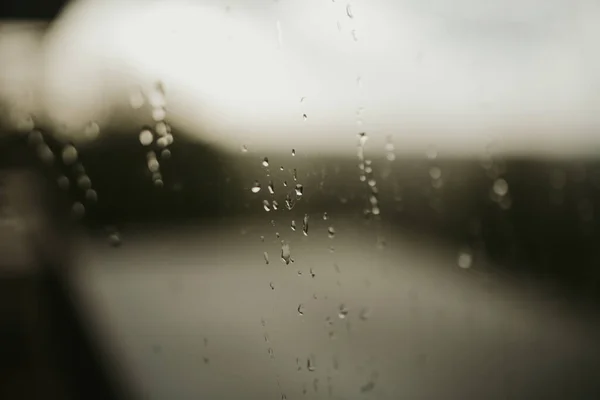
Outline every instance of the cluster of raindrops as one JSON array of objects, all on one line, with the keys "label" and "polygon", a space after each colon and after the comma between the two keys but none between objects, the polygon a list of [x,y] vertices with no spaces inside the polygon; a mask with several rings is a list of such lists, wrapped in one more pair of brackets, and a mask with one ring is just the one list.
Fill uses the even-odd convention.
[{"label": "cluster of raindrops", "polygon": [[[166,99],[164,87],[161,82],[157,82],[148,94],[148,102],[152,108],[151,110],[154,127],[144,126],[139,133],[139,140],[143,147],[155,147],[147,152],[147,165],[148,169],[152,175],[152,179],[156,187],[164,187],[164,181],[160,168],[159,155],[162,160],[168,160],[171,156],[171,149],[169,148],[173,143],[174,139],[171,127],[166,120]],[[142,93],[137,94],[142,98],[141,105],[145,101]],[[133,108],[140,102],[132,103]]]},{"label": "cluster of raindrops", "polygon": [[372,160],[365,158],[365,145],[368,139],[367,133],[361,131],[358,135],[358,140],[357,151],[359,171],[359,178],[361,182],[366,182],[368,189],[368,204],[363,213],[367,216],[373,215],[376,216],[380,214],[379,203],[379,193],[375,177],[372,166]]},{"label": "cluster of raindrops", "polygon": [[[76,198],[71,209],[73,217],[82,218],[85,214],[87,205],[95,204],[98,200],[98,195],[96,191],[93,187],[92,182],[83,165],[80,161],[79,153],[74,144],[70,143],[65,144],[62,148],[54,151],[46,141],[41,131],[34,128],[28,133],[28,142],[42,162],[48,166],[52,166],[57,167],[57,170],[65,172],[59,174],[56,181],[60,189],[74,193]],[[99,133],[99,125],[95,122],[90,122],[84,128],[84,134],[89,137],[97,137]]]}]

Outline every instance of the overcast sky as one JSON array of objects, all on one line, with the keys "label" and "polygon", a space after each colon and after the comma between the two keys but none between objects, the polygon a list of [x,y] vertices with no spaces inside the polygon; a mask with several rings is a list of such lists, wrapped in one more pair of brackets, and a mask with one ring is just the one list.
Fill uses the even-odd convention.
[{"label": "overcast sky", "polygon": [[[117,71],[132,82],[164,81],[169,89],[171,119],[194,130],[202,139],[236,150],[244,141],[260,147],[282,149],[289,146],[284,134],[294,138],[298,146],[324,146],[321,139],[326,132],[331,141],[331,150],[345,151],[354,144],[356,130],[368,130],[376,140],[392,134],[405,144],[404,149],[416,149],[433,140],[456,151],[478,147],[483,132],[502,132],[509,148],[542,151],[589,149],[600,123],[598,116],[600,77],[600,56],[596,41],[600,36],[600,6],[591,1],[565,0],[433,0],[275,1],[269,0],[191,1],[172,1],[124,2],[93,1],[68,9],[50,38],[48,92],[52,102],[52,112],[64,119],[88,119],[99,95],[94,85],[107,85],[106,79],[95,82],[103,69]],[[356,111],[362,107],[362,127],[356,126]]]}]

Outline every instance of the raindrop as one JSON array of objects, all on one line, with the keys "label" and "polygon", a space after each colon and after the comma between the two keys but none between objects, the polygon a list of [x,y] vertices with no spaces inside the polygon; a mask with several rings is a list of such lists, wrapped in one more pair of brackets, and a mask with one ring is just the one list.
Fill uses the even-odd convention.
[{"label": "raindrop", "polygon": [[276,289],[275,288],[274,283],[272,282],[270,282],[269,285],[272,290]]},{"label": "raindrop", "polygon": [[149,146],[153,141],[153,135],[151,131],[147,129],[145,129],[141,131],[139,135],[139,139],[140,143],[144,146]]},{"label": "raindrop", "polygon": [[282,166],[280,166],[280,171],[284,171],[284,167]]},{"label": "raindrop", "polygon": [[297,185],[296,183],[295,190],[296,196],[301,197],[303,194],[303,185],[298,183]]},{"label": "raindrop", "polygon": [[314,271],[311,267],[310,270],[310,274],[313,279],[316,275],[314,272]]},{"label": "raindrop", "polygon": [[118,247],[122,244],[121,237],[119,233],[115,231],[114,231],[110,233],[108,238],[109,244],[113,247]]},{"label": "raindrop", "polygon": [[431,160],[433,160],[437,158],[438,154],[438,152],[435,146],[431,145],[427,148],[426,154],[427,158]]},{"label": "raindrop", "polygon": [[37,130],[33,130],[29,133],[28,138],[28,143],[33,146],[36,146],[44,142],[44,140],[43,136],[41,132]]},{"label": "raindrop", "polygon": [[[375,187],[376,185],[376,180],[374,179],[369,179],[368,182],[367,182],[370,187]],[[369,173],[371,172],[371,167],[366,167],[370,170],[365,172]]]},{"label": "raindrop", "polygon": [[268,167],[269,165],[269,161],[267,157],[264,157],[263,161],[262,162],[263,167]]},{"label": "raindrop", "polygon": [[358,134],[359,140],[359,144],[361,147],[365,145],[368,139],[366,132],[362,132]]},{"label": "raindrop", "polygon": [[45,144],[40,144],[37,149],[37,152],[39,157],[42,161],[43,162],[47,164],[51,164],[53,163],[55,158],[53,153],[49,146]]},{"label": "raindrop", "polygon": [[84,129],[84,134],[87,138],[92,140],[97,138],[99,134],[100,130],[99,126],[96,122],[92,121],[87,124]]},{"label": "raindrop", "polygon": [[166,115],[166,110],[163,108],[154,108],[152,111],[152,117],[154,121],[159,122],[157,121],[162,121],[165,119]]},{"label": "raindrop", "polygon": [[267,252],[265,251],[263,254],[265,262],[265,264],[267,264],[268,266],[269,262],[269,257]]},{"label": "raindrop", "polygon": [[292,220],[291,223],[291,229],[292,231],[296,231],[296,225],[295,220]]},{"label": "raindrop", "polygon": [[145,101],[143,94],[141,91],[136,91],[130,94],[130,104],[133,109],[139,109],[144,105]]},{"label": "raindrop", "polygon": [[288,183],[287,185],[287,181],[283,181],[283,186],[286,187],[287,187]]},{"label": "raindrop", "polygon": [[352,9],[350,4],[347,4],[346,9],[346,13],[348,17],[352,19],[353,17],[354,19],[354,16],[352,12]]},{"label": "raindrop", "polygon": [[91,189],[87,189],[85,195],[86,199],[91,202],[96,202],[97,200],[97,193],[95,190]]},{"label": "raindrop", "polygon": [[150,158],[147,163],[147,165],[148,169],[152,172],[158,172],[160,165],[157,159],[155,158]]},{"label": "raindrop", "polygon": [[296,153],[295,149],[292,149],[292,154],[291,152],[292,156],[294,156],[296,155]]},{"label": "raindrop", "polygon": [[290,194],[286,194],[286,200],[285,198],[286,207],[289,211],[290,210],[294,207],[295,203]]},{"label": "raindrop", "polygon": [[261,242],[264,242],[264,237],[262,234],[260,237]]},{"label": "raindrop", "polygon": [[315,365],[315,363],[311,356],[307,360],[307,370],[311,372],[314,372],[316,370]]},{"label": "raindrop", "polygon": [[369,315],[369,310],[367,308],[363,308],[360,312],[359,314],[359,318],[364,321],[368,319]]},{"label": "raindrop", "polygon": [[429,171],[429,176],[430,174],[431,179],[437,180],[441,178],[441,173],[442,175],[441,169],[438,167],[431,167]]},{"label": "raindrop", "polygon": [[70,181],[69,180],[66,176],[62,175],[57,180],[58,185],[61,189],[66,190],[68,189],[70,185]]},{"label": "raindrop", "polygon": [[303,304],[299,304],[297,308],[298,313],[301,317],[302,316],[304,315],[304,308]]},{"label": "raindrop", "polygon": [[508,192],[508,184],[505,179],[500,178],[495,181],[493,185],[493,190],[497,195],[502,197],[506,195]]},{"label": "raindrop", "polygon": [[166,160],[171,158],[171,151],[168,149],[163,149],[161,152],[161,158]]},{"label": "raindrop", "polygon": [[164,181],[160,178],[154,180],[154,185],[159,188],[165,187],[164,186]]},{"label": "raindrop", "polygon": [[242,145],[241,148],[241,152],[243,153],[247,153],[248,151],[248,149],[246,145]]},{"label": "raindrop", "polygon": [[75,202],[72,207],[72,212],[75,217],[82,217],[85,213],[85,206],[80,202]]},{"label": "raindrop", "polygon": [[276,210],[274,211],[278,210],[279,206],[278,202],[275,200],[273,200],[272,205],[273,210]]},{"label": "raindrop", "polygon": [[323,216],[323,220],[328,220],[329,216],[328,218],[328,213],[326,212],[324,212]]},{"label": "raindrop", "polygon": [[358,35],[356,30],[354,28],[351,32],[352,37],[354,41],[358,41]]},{"label": "raindrop", "polygon": [[274,189],[274,185],[272,181],[270,181],[268,186],[268,190],[271,195],[274,195],[275,193]]},{"label": "raindrop", "polygon": [[374,381],[370,381],[364,385],[360,388],[360,391],[363,393],[368,392],[374,389],[375,385]]},{"label": "raindrop", "polygon": [[340,319],[345,319],[347,316],[349,311],[348,310],[344,304],[342,304],[339,306],[339,310],[338,315]]},{"label": "raindrop", "polygon": [[336,232],[334,227],[332,226],[331,225],[328,229],[328,236],[331,240],[332,239],[335,237]]},{"label": "raindrop", "polygon": [[303,233],[306,237],[308,234],[308,221],[309,217],[306,213],[303,219],[303,228],[302,226]]},{"label": "raindrop", "polygon": [[307,115],[305,114],[303,114],[303,120],[306,121],[307,119]]},{"label": "raindrop", "polygon": [[251,189],[251,190],[252,193],[256,193],[260,192],[261,188],[260,183],[257,181],[255,181],[254,185]]},{"label": "raindrop", "polygon": [[380,215],[380,211],[379,207],[375,206],[374,206],[371,211],[373,215]]},{"label": "raindrop", "polygon": [[167,124],[163,121],[159,121],[155,126],[155,130],[158,135],[163,136],[167,135],[169,132],[169,128]]},{"label": "raindrop", "polygon": [[459,267],[465,269],[467,269],[471,267],[472,263],[472,255],[469,250],[464,250],[459,253],[457,262]]},{"label": "raindrop", "polygon": [[291,261],[291,253],[289,244],[283,243],[281,249],[281,258],[283,262],[288,266]]},{"label": "raindrop", "polygon": [[76,149],[73,145],[68,145],[66,146],[65,146],[62,152],[62,159],[65,165],[71,165],[76,162],[78,157],[78,153]]},{"label": "raindrop", "polygon": [[268,200],[263,200],[263,206],[264,210],[268,212],[271,211],[271,210]]},{"label": "raindrop", "polygon": [[78,178],[77,183],[80,189],[85,190],[91,188],[91,180],[87,175],[83,175]]}]

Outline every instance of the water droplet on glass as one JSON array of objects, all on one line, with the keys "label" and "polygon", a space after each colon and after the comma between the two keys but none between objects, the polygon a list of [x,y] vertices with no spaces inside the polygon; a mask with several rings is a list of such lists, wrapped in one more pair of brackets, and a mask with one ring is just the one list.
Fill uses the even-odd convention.
[{"label": "water droplet on glass", "polygon": [[278,202],[275,200],[272,201],[272,206],[273,210],[276,210],[274,211],[278,210],[279,206]]},{"label": "water droplet on glass", "polygon": [[328,218],[328,213],[326,212],[324,212],[323,216],[323,220],[328,220],[329,216]]},{"label": "water droplet on glass", "polygon": [[308,214],[305,214],[304,218],[303,216],[303,228],[302,226],[303,233],[306,237],[308,234],[308,221],[309,217]]},{"label": "water droplet on glass", "polygon": [[145,101],[143,93],[140,91],[136,91],[130,94],[130,104],[133,109],[139,109],[144,105]]},{"label": "water droplet on glass", "polygon": [[296,183],[295,190],[296,196],[301,197],[303,194],[303,185],[298,183],[297,185]]},{"label": "water droplet on glass", "polygon": [[499,196],[505,196],[508,192],[508,184],[505,179],[500,178],[495,181],[493,185],[493,191]]},{"label": "water droplet on glass", "polygon": [[66,176],[62,175],[57,180],[58,185],[61,189],[66,190],[68,189],[70,185],[70,181],[69,180]]},{"label": "water droplet on glass", "polygon": [[295,149],[292,149],[292,154],[291,152],[292,156],[294,156],[296,155],[296,153]]},{"label": "water droplet on glass", "polygon": [[362,132],[358,134],[359,140],[359,144],[361,147],[365,145],[368,139],[366,132]]},{"label": "water droplet on glass", "polygon": [[163,121],[159,121],[155,126],[155,130],[158,135],[162,136],[166,136],[169,132],[169,126]]},{"label": "water droplet on glass", "polygon": [[437,180],[441,178],[441,173],[442,175],[441,169],[438,167],[431,167],[429,170],[429,174],[431,178],[432,179]]},{"label": "water droplet on glass", "polygon": [[351,5],[349,4],[347,4],[346,9],[346,13],[348,17],[352,19],[354,17],[352,11]]},{"label": "water droplet on glass", "polygon": [[92,121],[87,124],[84,129],[84,134],[88,139],[92,140],[97,138],[99,134],[100,130],[99,126],[96,122]]},{"label": "water droplet on glass", "polygon": [[86,190],[90,188],[92,183],[90,178],[86,175],[83,175],[78,178],[77,183],[77,184],[81,190]]},{"label": "water droplet on glass", "polygon": [[139,139],[140,143],[144,146],[148,146],[152,143],[153,139],[153,135],[151,131],[147,129],[145,129],[141,131],[139,135]]},{"label": "water droplet on glass", "polygon": [[55,157],[50,147],[43,143],[39,145],[37,149],[37,153],[42,162],[43,162],[49,165],[53,163],[55,158]]},{"label": "water droplet on glass", "polygon": [[96,202],[98,197],[96,191],[92,189],[87,189],[85,195],[86,199],[90,202]]},{"label": "water droplet on glass", "polygon": [[269,161],[267,157],[264,157],[263,161],[262,162],[263,167],[268,167],[269,165]]},{"label": "water droplet on glass", "polygon": [[79,218],[82,217],[85,213],[85,206],[80,202],[75,202],[72,207],[72,212],[74,216]]},{"label": "water droplet on glass", "polygon": [[272,181],[270,181],[268,186],[268,190],[271,195],[274,195],[275,193],[274,189],[274,185]]},{"label": "water droplet on glass", "polygon": [[295,220],[292,220],[291,223],[291,230],[294,231],[296,230],[296,225]]},{"label": "water droplet on glass", "polygon": [[347,316],[349,312],[345,305],[343,304],[342,303],[339,307],[338,317],[341,319],[345,319]]},{"label": "water droplet on glass", "polygon": [[290,194],[286,194],[286,200],[285,198],[286,207],[289,211],[290,210],[294,207],[295,203]]},{"label": "water droplet on glass", "polygon": [[147,163],[147,165],[148,169],[152,172],[156,172],[159,170],[160,166],[160,165],[157,159],[155,158],[150,158]]},{"label": "water droplet on glass", "polygon": [[275,288],[273,281],[272,283],[271,281],[269,285],[272,290],[276,289]]},{"label": "water droplet on glass", "polygon": [[284,167],[282,166],[280,166],[280,171],[284,171]]},{"label": "water droplet on glass", "polygon": [[162,121],[165,119],[166,115],[166,110],[163,108],[154,108],[152,111],[152,117],[154,121],[159,122],[157,121]]},{"label": "water droplet on glass", "polygon": [[283,262],[288,266],[291,261],[291,253],[289,244],[285,243],[283,243],[281,249],[281,258]]},{"label": "water droplet on glass", "polygon": [[168,149],[163,149],[161,152],[161,158],[167,160],[171,158],[171,151]]},{"label": "water droplet on glass", "polygon": [[336,232],[334,227],[332,226],[331,225],[328,229],[328,236],[331,240],[332,239],[335,237]]},{"label": "water droplet on glass", "polygon": [[304,315],[304,308],[303,304],[299,304],[297,308],[298,313],[301,317],[302,316]]},{"label": "water droplet on glass", "polygon": [[241,148],[242,153],[247,153],[248,151],[248,149],[246,145],[242,145]]},{"label": "water droplet on glass", "polygon": [[315,365],[315,361],[311,358],[313,357],[309,357],[308,359],[307,357],[307,370],[311,372],[314,372],[316,369]]},{"label": "water droplet on glass", "polygon": [[369,315],[369,310],[367,308],[363,308],[360,312],[359,314],[359,318],[364,321],[368,319]]},{"label": "water droplet on glass", "polygon": [[29,133],[28,138],[28,143],[33,146],[37,146],[45,141],[41,132],[37,130],[33,130]]},{"label": "water droplet on glass", "polygon": [[269,201],[267,200],[263,200],[263,206],[264,210],[268,212],[271,211],[270,204],[269,206]]},{"label": "water droplet on glass", "polygon": [[117,232],[111,232],[109,235],[108,239],[109,243],[112,247],[119,247],[122,243],[120,234]]},{"label": "water droplet on glass", "polygon": [[354,41],[358,41],[358,35],[356,29],[353,29],[351,32],[352,37]]},{"label": "water droplet on glass", "polygon": [[303,120],[306,121],[307,119],[307,114],[303,114]]},{"label": "water droplet on glass", "polygon": [[294,181],[297,181],[297,170],[295,167],[293,170],[293,177]]},{"label": "water droplet on glass", "polygon": [[260,192],[261,188],[260,183],[257,181],[255,181],[254,185],[251,189],[251,190],[252,193],[256,193]]},{"label": "water droplet on glass", "polygon": [[459,253],[457,262],[459,267],[465,269],[467,269],[471,267],[472,263],[472,255],[469,250],[464,250]]},{"label": "water droplet on glass", "polygon": [[431,145],[427,148],[426,154],[427,158],[431,160],[433,160],[437,158],[438,154],[438,152],[435,146]]},{"label": "water droplet on glass", "polygon": [[264,238],[265,239],[263,235],[261,235],[260,238],[261,242],[264,242]]},{"label": "water droplet on glass", "polygon": [[265,262],[265,264],[267,264],[268,266],[269,262],[269,257],[267,252],[265,251],[263,254]]},{"label": "water droplet on glass", "polygon": [[310,270],[310,274],[313,279],[316,275],[314,272],[314,271],[311,267]]},{"label": "water droplet on glass", "polygon": [[65,146],[62,152],[62,159],[65,165],[71,165],[76,162],[78,157],[78,153],[76,149],[73,145],[68,145],[66,146]]},{"label": "water droplet on glass", "polygon": [[372,381],[369,381],[369,382],[362,386],[361,385],[360,391],[363,393],[368,392],[374,389],[375,385],[376,384]]}]

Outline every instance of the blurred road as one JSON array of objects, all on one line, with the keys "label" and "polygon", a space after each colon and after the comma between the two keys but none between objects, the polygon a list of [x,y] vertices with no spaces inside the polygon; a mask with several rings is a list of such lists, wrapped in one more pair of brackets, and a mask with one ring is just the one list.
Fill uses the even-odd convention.
[{"label": "blurred road", "polygon": [[[399,399],[533,399],[593,398],[599,388],[595,375],[600,365],[599,323],[597,316],[562,300],[558,292],[535,281],[508,281],[476,257],[471,271],[457,267],[457,251],[427,237],[407,233],[383,223],[373,223],[345,218],[326,221],[313,217],[308,236],[289,228],[288,222],[276,217],[274,227],[267,219],[225,219],[217,224],[173,230],[153,230],[133,227],[122,233],[122,246],[111,248],[104,237],[91,240],[73,278],[94,328],[114,361],[124,370],[139,394],[148,399],[247,398],[270,398]],[[281,239],[290,244],[293,263],[286,265],[281,259]],[[327,237],[328,224],[336,225],[335,239]],[[269,264],[265,263],[263,252],[268,252]]]}]

